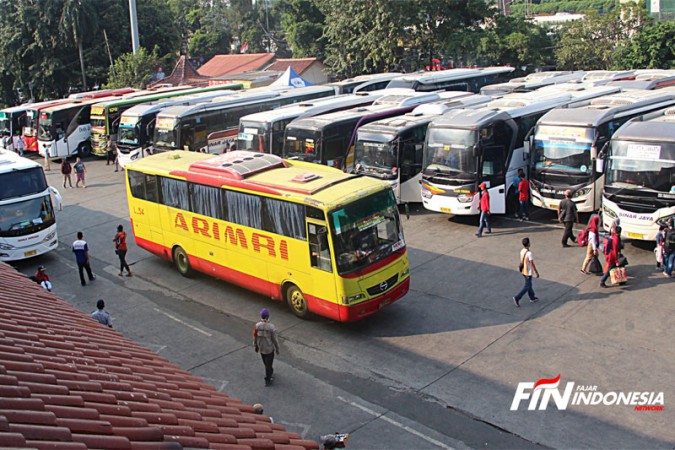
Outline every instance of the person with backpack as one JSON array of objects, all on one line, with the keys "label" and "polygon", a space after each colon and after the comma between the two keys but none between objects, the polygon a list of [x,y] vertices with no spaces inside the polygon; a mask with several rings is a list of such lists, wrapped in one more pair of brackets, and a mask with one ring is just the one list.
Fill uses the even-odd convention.
[{"label": "person with backpack", "polygon": [[586,247],[587,247],[586,256],[582,264],[581,273],[586,274],[590,274],[587,270],[588,266],[593,259],[593,257],[597,257],[599,244],[598,239],[598,231],[600,216],[598,215],[593,215],[590,220],[588,226],[583,234],[581,232],[576,236],[580,246],[585,238],[587,240]]},{"label": "person with backpack", "polygon": [[72,171],[72,167],[70,163],[68,162],[67,157],[64,157],[61,164],[61,172],[64,178],[63,179],[63,187],[66,188],[66,182],[68,182],[70,188],[72,188],[72,176],[71,178]]},{"label": "person with backpack", "polygon": [[610,275],[612,269],[618,266],[618,261],[620,249],[620,241],[619,236],[621,231],[620,227],[612,228],[610,236],[606,236],[603,241],[603,250],[606,262],[603,275],[600,281],[600,286],[603,288],[607,288],[606,282]]},{"label": "person with backpack", "polygon": [[664,275],[668,277],[672,277],[672,273],[675,265],[675,227],[673,218],[670,218],[667,223],[668,227],[664,230],[663,239],[663,257]]}]

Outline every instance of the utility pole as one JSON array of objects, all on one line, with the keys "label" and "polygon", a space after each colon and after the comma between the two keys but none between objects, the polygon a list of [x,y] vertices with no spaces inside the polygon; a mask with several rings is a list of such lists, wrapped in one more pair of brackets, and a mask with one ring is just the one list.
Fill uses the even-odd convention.
[{"label": "utility pole", "polygon": [[132,45],[133,53],[138,55],[139,49],[138,24],[137,21],[136,0],[129,0],[130,20],[131,29]]},{"label": "utility pole", "polygon": [[104,38],[108,55],[109,57],[110,65],[112,73],[113,79],[117,78],[116,77],[115,73],[114,66],[110,50],[106,31],[107,30],[103,29]]}]

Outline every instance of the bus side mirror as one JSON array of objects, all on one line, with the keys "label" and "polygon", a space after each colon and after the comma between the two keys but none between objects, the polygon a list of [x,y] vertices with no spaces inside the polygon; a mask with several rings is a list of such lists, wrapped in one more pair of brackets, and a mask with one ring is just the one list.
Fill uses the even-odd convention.
[{"label": "bus side mirror", "polygon": [[595,166],[596,172],[600,174],[604,173],[604,159],[598,158],[595,161]]},{"label": "bus side mirror", "polygon": [[530,156],[531,142],[530,140],[526,140],[524,143],[523,148],[523,161],[529,161]]}]

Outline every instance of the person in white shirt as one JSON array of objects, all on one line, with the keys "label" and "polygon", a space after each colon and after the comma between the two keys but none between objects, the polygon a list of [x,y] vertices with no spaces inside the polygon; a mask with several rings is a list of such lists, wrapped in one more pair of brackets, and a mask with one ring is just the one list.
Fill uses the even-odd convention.
[{"label": "person in white shirt", "polygon": [[521,273],[524,277],[525,283],[520,292],[513,297],[514,304],[518,307],[520,307],[520,299],[527,293],[531,303],[538,301],[532,285],[532,281],[533,275],[539,278],[539,273],[536,267],[532,253],[530,249],[530,241],[528,237],[526,237],[522,239],[523,248],[520,253]]}]

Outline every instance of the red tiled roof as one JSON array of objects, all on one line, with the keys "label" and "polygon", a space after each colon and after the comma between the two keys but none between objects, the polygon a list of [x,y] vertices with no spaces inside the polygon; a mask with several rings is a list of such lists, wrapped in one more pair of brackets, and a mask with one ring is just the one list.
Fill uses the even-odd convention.
[{"label": "red tiled roof", "polygon": [[260,70],[274,59],[275,53],[259,53],[257,54],[238,54],[216,55],[198,69],[198,73],[203,76],[210,77],[218,77],[229,74],[237,73],[241,73],[254,70]]},{"label": "red tiled roof", "polygon": [[72,450],[92,448],[146,449],[218,448],[227,449],[318,449],[318,444],[284,430],[283,426],[271,423],[268,417],[254,413],[253,407],[219,392],[205,382],[109,328],[101,325],[63,300],[48,292],[4,263],[0,263],[0,447],[28,447],[40,449]]},{"label": "red tiled roof", "polygon": [[170,84],[174,86],[185,85],[190,85],[197,87],[207,86],[209,77],[201,76],[186,57],[185,55],[182,55],[176,64],[171,74],[161,79],[150,84],[149,87],[159,84]]},{"label": "red tiled roof", "polygon": [[273,71],[278,71],[283,72],[290,66],[300,75],[306,70],[314,63],[317,62],[317,58],[299,58],[295,59],[278,59],[269,66],[264,70]]}]

